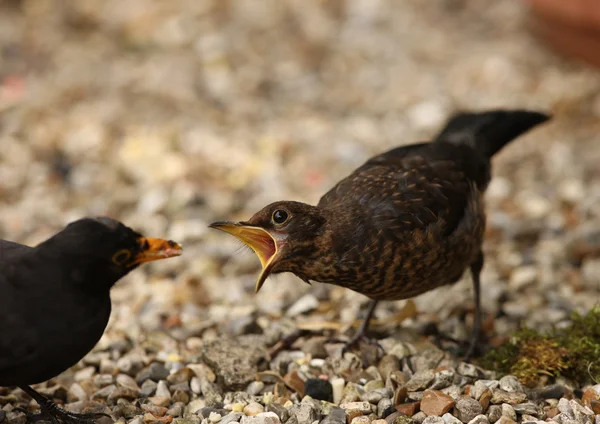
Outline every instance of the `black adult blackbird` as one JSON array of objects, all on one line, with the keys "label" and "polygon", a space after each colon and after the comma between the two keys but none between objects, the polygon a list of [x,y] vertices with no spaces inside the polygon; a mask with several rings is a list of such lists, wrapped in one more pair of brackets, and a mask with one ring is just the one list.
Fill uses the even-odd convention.
[{"label": "black adult blackbird", "polygon": [[306,282],[312,280],[346,287],[372,298],[366,317],[350,343],[355,343],[365,332],[378,300],[406,299],[459,280],[466,268],[470,268],[473,280],[476,312],[473,333],[466,357],[471,355],[477,344],[481,323],[480,296],[480,273],[484,260],[481,248],[485,226],[483,194],[491,178],[490,158],[510,141],[549,118],[547,114],[521,110],[496,110],[480,113],[463,113],[453,116],[432,142],[402,146],[372,158],[336,185],[321,198],[317,206],[291,201],[279,201],[265,207],[246,222],[215,222],[210,226],[234,235],[255,251],[263,268],[256,284],[257,292],[271,273],[291,272]]},{"label": "black adult blackbird", "polygon": [[18,386],[38,402],[42,413],[29,417],[36,420],[43,419],[57,423],[59,419],[68,422],[87,421],[105,414],[75,414],[64,411],[29,386],[53,378],[75,364],[91,350],[102,336],[111,312],[110,289],[118,280],[143,263],[180,255],[183,249],[176,242],[144,237],[116,220],[103,217],[81,219],[71,223],[60,232],[33,248],[0,239],[0,386]]}]

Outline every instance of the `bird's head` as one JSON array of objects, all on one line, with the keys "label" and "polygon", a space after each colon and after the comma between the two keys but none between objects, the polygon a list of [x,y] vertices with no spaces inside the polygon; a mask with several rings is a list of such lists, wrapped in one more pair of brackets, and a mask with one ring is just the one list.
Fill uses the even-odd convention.
[{"label": "bird's head", "polygon": [[110,288],[116,281],[143,263],[181,255],[183,247],[172,241],[145,237],[118,221],[104,217],[97,218],[84,218],[70,223],[61,231],[41,244],[37,248],[42,250],[55,261],[61,261],[66,266],[72,268],[74,273],[73,278],[87,281],[89,279],[100,280]]},{"label": "bird's head", "polygon": [[314,254],[318,237],[322,235],[324,230],[326,221],[319,208],[304,203],[289,201],[279,201],[266,206],[258,212],[248,221],[234,222],[226,221],[211,223],[210,227],[232,234],[248,246],[257,254],[262,266],[262,270],[258,278],[255,289],[257,293],[271,273],[288,272],[293,272],[302,267],[298,264]]}]

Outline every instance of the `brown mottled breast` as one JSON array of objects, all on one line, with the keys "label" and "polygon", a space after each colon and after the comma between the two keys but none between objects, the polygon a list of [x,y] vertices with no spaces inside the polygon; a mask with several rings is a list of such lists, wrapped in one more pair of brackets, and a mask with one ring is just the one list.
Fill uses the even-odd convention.
[{"label": "brown mottled breast", "polygon": [[327,230],[311,261],[306,261],[300,270],[308,279],[344,286],[376,299],[399,299],[411,297],[445,284],[456,282],[478,253],[483,239],[485,219],[481,192],[489,180],[489,161],[477,156],[473,150],[445,143],[428,143],[402,147],[372,158],[323,196],[318,204],[327,220]]}]

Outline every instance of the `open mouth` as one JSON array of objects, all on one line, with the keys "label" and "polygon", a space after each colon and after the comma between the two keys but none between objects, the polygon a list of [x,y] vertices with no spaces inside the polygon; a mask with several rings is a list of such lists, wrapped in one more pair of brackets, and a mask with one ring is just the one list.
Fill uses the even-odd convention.
[{"label": "open mouth", "polygon": [[215,228],[233,235],[244,243],[254,251],[258,257],[262,266],[262,270],[259,276],[255,288],[257,293],[261,288],[269,275],[278,252],[278,246],[276,241],[270,233],[262,228],[242,223],[228,222],[216,222],[209,225],[211,228]]}]

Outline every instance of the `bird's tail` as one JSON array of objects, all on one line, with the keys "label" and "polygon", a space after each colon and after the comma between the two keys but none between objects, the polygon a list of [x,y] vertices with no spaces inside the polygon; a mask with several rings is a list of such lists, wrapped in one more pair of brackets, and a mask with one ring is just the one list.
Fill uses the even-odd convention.
[{"label": "bird's tail", "polygon": [[550,115],[534,111],[520,110],[493,110],[480,113],[460,113],[452,117],[434,140],[458,144],[468,144],[480,152],[489,159],[511,141],[534,127],[550,119]]}]

